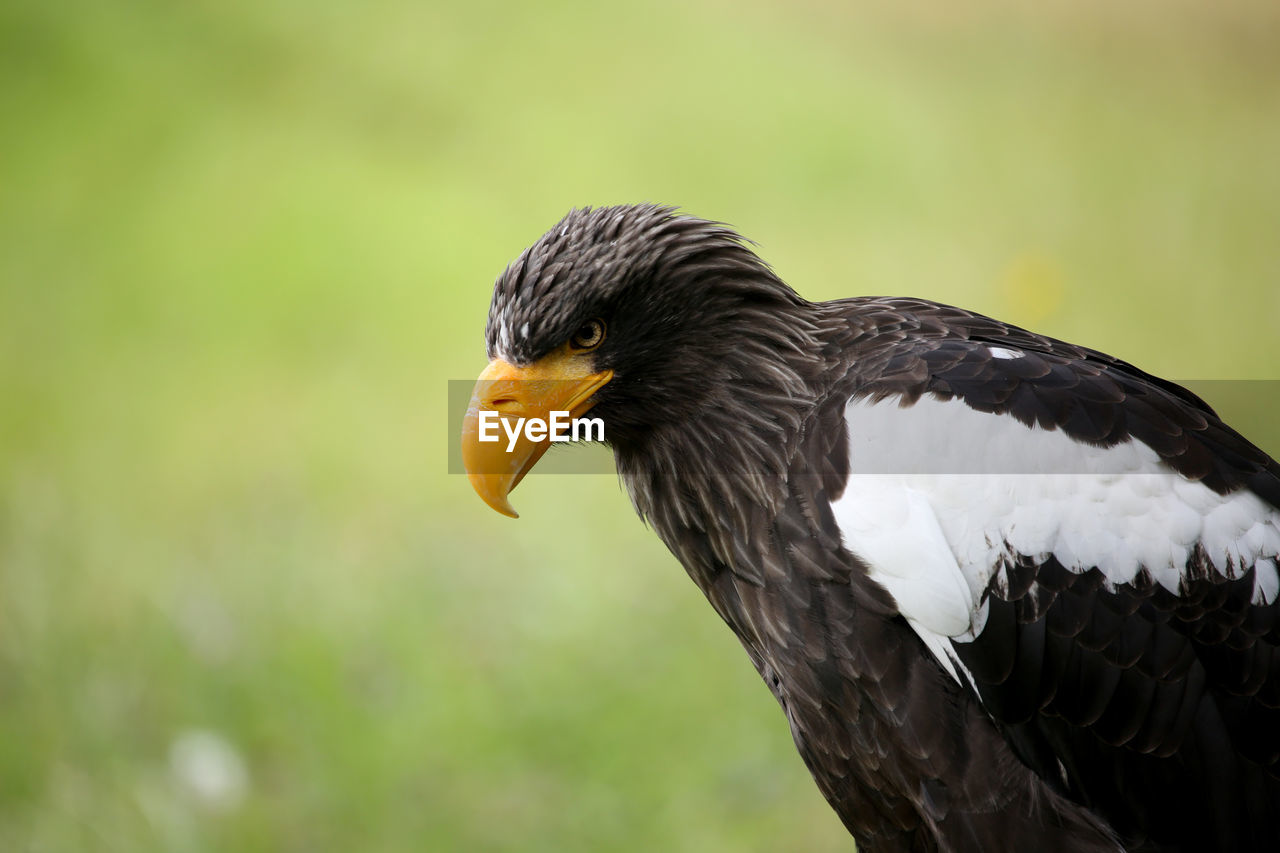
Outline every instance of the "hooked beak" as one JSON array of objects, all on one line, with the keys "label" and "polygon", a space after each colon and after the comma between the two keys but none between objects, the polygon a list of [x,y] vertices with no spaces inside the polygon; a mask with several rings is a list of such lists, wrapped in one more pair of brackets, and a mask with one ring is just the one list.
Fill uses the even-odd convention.
[{"label": "hooked beak", "polygon": [[552,412],[567,411],[570,418],[579,417],[594,405],[593,394],[613,377],[613,370],[592,371],[591,359],[586,353],[574,352],[567,344],[525,367],[516,367],[500,359],[492,360],[477,380],[464,421],[461,437],[462,459],[470,481],[477,494],[494,510],[511,517],[519,517],[506,497],[551,446],[550,436],[532,441],[523,429],[512,442],[508,429],[516,429],[520,418],[537,418],[549,423]]}]

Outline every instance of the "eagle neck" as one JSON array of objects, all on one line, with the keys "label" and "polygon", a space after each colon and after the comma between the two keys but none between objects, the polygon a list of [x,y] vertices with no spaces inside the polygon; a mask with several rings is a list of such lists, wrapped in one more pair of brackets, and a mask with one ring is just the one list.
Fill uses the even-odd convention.
[{"label": "eagle neck", "polygon": [[805,430],[805,418],[823,392],[819,332],[812,304],[785,305],[744,305],[720,328],[737,330],[734,344],[711,367],[694,414],[665,421],[656,411],[649,431],[614,446],[617,469],[636,509],[682,562],[705,592],[725,570],[751,580],[760,572],[755,557],[766,549],[769,528],[788,496],[788,472]]}]

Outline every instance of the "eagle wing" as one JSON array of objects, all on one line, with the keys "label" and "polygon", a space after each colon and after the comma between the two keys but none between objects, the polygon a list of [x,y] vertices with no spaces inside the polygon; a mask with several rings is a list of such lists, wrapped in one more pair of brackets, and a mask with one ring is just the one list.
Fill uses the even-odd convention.
[{"label": "eagle wing", "polygon": [[882,309],[913,321],[879,325],[895,332],[856,363],[857,382],[845,408],[850,478],[831,506],[846,548],[865,563],[950,676],[976,695],[1020,758],[1061,793],[1096,810],[1126,839],[1163,833],[1165,842],[1271,850],[1280,840],[1280,607],[1280,466],[1224,424],[1196,395],[1110,357],[947,308],[914,320],[932,305],[899,302]]}]

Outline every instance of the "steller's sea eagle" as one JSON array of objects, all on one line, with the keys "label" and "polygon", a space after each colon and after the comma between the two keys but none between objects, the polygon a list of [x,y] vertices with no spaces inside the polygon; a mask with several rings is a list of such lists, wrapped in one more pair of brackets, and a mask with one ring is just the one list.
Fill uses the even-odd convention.
[{"label": "steller's sea eagle", "polygon": [[485,334],[490,364],[477,384],[462,435],[464,460],[476,491],[495,509],[514,516],[506,495],[549,446],[546,440],[479,442],[480,417],[545,417],[554,410],[599,417],[630,499],[738,637],[786,715],[799,753],[862,851],[1280,851],[1280,575],[1280,465],[1228,426],[1197,395],[1115,358],[952,307],[919,299],[862,297],[813,304],[798,296],[728,227],[651,205],[574,210],[509,265],[496,282]]}]

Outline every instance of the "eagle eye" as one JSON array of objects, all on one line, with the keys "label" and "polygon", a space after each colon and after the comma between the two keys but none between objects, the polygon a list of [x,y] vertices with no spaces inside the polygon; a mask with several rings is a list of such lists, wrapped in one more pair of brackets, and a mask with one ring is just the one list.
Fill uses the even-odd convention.
[{"label": "eagle eye", "polygon": [[598,347],[605,337],[606,329],[604,322],[598,319],[594,319],[586,322],[579,327],[569,339],[570,345],[576,350],[590,350]]}]

